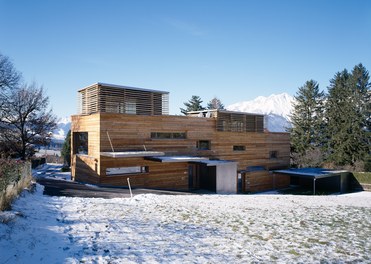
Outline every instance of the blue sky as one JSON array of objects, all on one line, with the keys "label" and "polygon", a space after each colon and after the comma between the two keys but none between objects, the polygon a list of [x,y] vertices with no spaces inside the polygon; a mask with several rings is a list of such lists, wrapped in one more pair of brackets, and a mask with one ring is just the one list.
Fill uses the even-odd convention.
[{"label": "blue sky", "polygon": [[96,82],[101,82],[170,91],[170,114],[179,114],[179,107],[193,95],[199,95],[205,103],[217,95],[225,105],[253,99],[260,95],[266,96],[286,92],[292,95],[309,79],[317,80],[324,91],[335,73],[346,68],[350,70],[360,62],[371,71],[371,1],[365,0],[319,0],[293,0],[289,1],[243,0],[182,0],[110,0],[106,1],[80,0],[23,0],[0,0],[0,52],[11,58],[16,68],[23,73],[24,79],[29,82],[35,81],[46,88],[54,113],[62,118],[77,112],[77,90]]}]

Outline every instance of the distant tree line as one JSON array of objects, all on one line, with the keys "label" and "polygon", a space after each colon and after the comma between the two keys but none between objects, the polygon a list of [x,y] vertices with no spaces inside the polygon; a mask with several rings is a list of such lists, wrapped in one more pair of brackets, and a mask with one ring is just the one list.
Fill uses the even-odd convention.
[{"label": "distant tree line", "polygon": [[346,168],[356,170],[363,170],[370,171],[371,167],[371,99],[369,73],[361,63],[355,66],[351,72],[345,69],[341,72],[337,72],[330,82],[327,94],[320,90],[317,82],[313,80],[307,81],[298,91],[295,96],[295,102],[291,118],[293,127],[290,129],[291,135],[291,151],[292,165],[298,167],[311,167],[324,166],[336,168]]},{"label": "distant tree line", "polygon": [[17,71],[9,58],[0,53],[0,152],[1,156],[20,158],[23,160],[30,158],[34,153],[36,147],[49,144],[51,133],[56,127],[56,117],[49,108],[49,99],[42,86],[39,86],[35,83],[25,83],[22,79],[21,73]]},{"label": "distant tree line", "polygon": [[189,101],[185,102],[184,101],[185,108],[180,108],[181,113],[185,115],[189,112],[196,111],[200,111],[210,109],[208,110],[215,109],[225,109],[224,106],[224,105],[219,98],[215,97],[208,102],[206,107],[205,107],[201,104],[203,103],[202,99],[199,96],[193,95]]}]

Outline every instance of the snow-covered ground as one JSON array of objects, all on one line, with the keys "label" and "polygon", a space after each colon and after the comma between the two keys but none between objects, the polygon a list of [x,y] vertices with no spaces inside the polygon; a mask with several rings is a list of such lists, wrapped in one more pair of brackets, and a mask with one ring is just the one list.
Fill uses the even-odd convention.
[{"label": "snow-covered ground", "polygon": [[[338,263],[371,262],[371,192],[365,192],[342,195],[324,196],[299,196],[271,194],[255,195],[160,195],[149,194],[139,195],[132,198],[118,198],[112,199],[57,197],[43,196],[43,186],[37,185],[35,193],[25,191],[13,205],[12,211],[0,213],[0,263],[252,263],[267,263],[271,262],[288,263]],[[37,173],[37,177],[55,177],[69,179],[66,173],[58,173],[58,165],[47,164]]]}]

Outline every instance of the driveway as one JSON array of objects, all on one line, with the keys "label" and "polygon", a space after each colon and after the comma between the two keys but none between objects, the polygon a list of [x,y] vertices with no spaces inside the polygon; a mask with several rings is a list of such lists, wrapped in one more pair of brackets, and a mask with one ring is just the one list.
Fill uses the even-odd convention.
[{"label": "driveway", "polygon": [[[44,192],[45,195],[56,196],[80,197],[93,198],[129,198],[131,197],[129,189],[125,188],[107,187],[102,187],[88,184],[84,184],[76,182],[55,179],[45,178],[38,178],[37,182],[45,187]],[[145,189],[141,189],[132,189],[133,196],[139,194],[144,194],[149,193],[156,194],[179,195],[184,195],[192,193],[169,191],[163,190]]]},{"label": "driveway", "polygon": [[[45,187],[44,190],[44,195],[57,196],[79,197],[94,198],[130,198],[131,196],[129,189],[124,187],[123,188],[117,187],[105,187],[71,181],[71,175],[69,172],[65,173],[61,172],[62,165],[58,164],[46,164],[39,169],[33,171],[33,175],[37,182]],[[151,193],[154,194],[181,195],[187,195],[193,193],[162,190],[138,188],[132,189],[133,197],[134,195]]]}]

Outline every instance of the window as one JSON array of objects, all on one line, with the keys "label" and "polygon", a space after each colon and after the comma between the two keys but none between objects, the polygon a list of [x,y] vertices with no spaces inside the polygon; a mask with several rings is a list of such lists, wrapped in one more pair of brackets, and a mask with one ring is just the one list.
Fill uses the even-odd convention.
[{"label": "window", "polygon": [[231,131],[234,132],[244,132],[245,128],[244,130],[244,122],[240,121],[233,121],[232,124]]},{"label": "window", "polygon": [[199,140],[197,143],[197,148],[200,150],[210,150],[211,148],[211,142],[208,140]]},{"label": "window", "polygon": [[172,132],[174,133],[166,132],[152,132],[151,134],[151,138],[154,139],[186,139],[186,133],[182,132]]},{"label": "window", "polygon": [[87,155],[88,153],[88,132],[75,132],[73,133],[74,137],[74,153],[77,154],[83,154]]},{"label": "window", "polygon": [[277,159],[278,157],[278,152],[276,151],[270,151],[269,154],[269,158],[272,159]]},{"label": "window", "polygon": [[239,145],[234,145],[233,147],[233,151],[245,151],[246,150],[245,146]]},{"label": "window", "polygon": [[134,102],[125,102],[125,113],[128,114],[136,114],[136,103]]},{"label": "window", "polygon": [[137,174],[148,173],[149,171],[149,167],[147,166],[132,166],[130,167],[125,167],[107,168],[106,171],[106,175],[109,176],[119,175],[128,174]]}]

